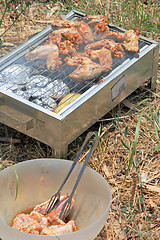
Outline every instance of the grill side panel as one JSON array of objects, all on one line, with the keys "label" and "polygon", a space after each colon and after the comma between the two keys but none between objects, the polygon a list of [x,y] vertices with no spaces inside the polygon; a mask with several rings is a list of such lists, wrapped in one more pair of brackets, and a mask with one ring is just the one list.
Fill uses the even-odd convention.
[{"label": "grill side panel", "polygon": [[20,101],[11,96],[9,96],[1,92],[0,95],[0,120],[3,124],[7,125],[12,128],[38,140],[50,146],[55,150],[55,154],[56,156],[60,156],[65,150],[65,149],[64,145],[62,150],[61,141],[62,143],[61,136],[61,129],[62,131],[61,124],[62,124],[60,120],[52,115],[47,114],[47,111],[41,111],[33,107],[29,106],[23,102]]}]

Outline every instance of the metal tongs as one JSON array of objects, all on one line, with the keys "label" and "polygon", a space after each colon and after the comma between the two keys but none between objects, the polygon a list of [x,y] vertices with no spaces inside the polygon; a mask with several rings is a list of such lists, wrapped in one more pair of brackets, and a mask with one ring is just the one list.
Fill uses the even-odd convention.
[{"label": "metal tongs", "polygon": [[61,210],[59,217],[62,220],[64,220],[68,214],[69,211],[71,206],[72,198],[80,180],[87,164],[87,163],[96,147],[99,139],[98,134],[94,132],[89,132],[86,137],[77,156],[73,162],[72,166],[60,187],[58,191],[53,195],[52,196],[46,208],[45,213],[46,214],[50,213],[57,205],[60,199],[60,197],[62,189],[67,181],[73,170],[80,158],[88,142],[91,138],[93,136],[94,136],[94,140],[91,147],[83,164],[81,169],[74,186],[72,191],[68,199],[64,204]]}]

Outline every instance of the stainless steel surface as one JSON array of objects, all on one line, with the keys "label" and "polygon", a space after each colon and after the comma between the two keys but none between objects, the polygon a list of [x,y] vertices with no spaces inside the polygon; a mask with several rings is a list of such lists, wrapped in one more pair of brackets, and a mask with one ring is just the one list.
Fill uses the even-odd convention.
[{"label": "stainless steel surface", "polygon": [[[7,91],[3,88],[0,88],[0,120],[1,122],[38,140],[45,143],[54,148],[56,155],[63,157],[67,150],[68,145],[81,134],[98,120],[134,91],[149,80],[153,89],[155,86],[158,62],[158,43],[142,36],[140,36],[140,51],[137,57],[136,55],[126,58],[121,62],[113,67],[113,70],[105,74],[101,83],[92,82],[84,88],[81,96],[57,114],[39,105],[25,99],[11,92]],[[14,63],[23,58],[26,53],[46,40],[48,35],[53,30],[49,27],[42,31],[13,51],[0,59],[0,71],[5,70],[7,66]],[[72,11],[65,17],[73,20],[84,15],[81,13],[76,11]],[[109,26],[118,30],[116,31],[124,31],[126,30],[113,25]]]}]

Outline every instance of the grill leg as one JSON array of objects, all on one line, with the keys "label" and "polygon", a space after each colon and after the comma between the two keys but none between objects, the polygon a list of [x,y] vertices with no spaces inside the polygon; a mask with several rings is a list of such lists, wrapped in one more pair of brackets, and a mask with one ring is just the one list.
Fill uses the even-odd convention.
[{"label": "grill leg", "polygon": [[153,91],[156,87],[157,76],[158,70],[158,66],[159,52],[159,46],[158,46],[154,49],[153,54],[154,57],[153,62],[152,75],[151,84],[151,88]]},{"label": "grill leg", "polygon": [[54,149],[55,154],[55,158],[60,159],[58,158],[63,159],[67,159],[68,147],[69,146],[65,146],[67,147],[59,148]]}]

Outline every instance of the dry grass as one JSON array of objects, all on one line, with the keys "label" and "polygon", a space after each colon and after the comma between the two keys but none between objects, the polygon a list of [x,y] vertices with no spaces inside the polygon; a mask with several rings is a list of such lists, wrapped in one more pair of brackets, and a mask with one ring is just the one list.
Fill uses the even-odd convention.
[{"label": "dry grass", "polygon": [[[150,111],[146,102],[145,105],[140,107],[137,112],[134,110],[131,114],[127,115],[122,113],[119,115],[124,117],[119,120],[119,126],[123,134],[127,125],[128,127],[128,135],[127,139],[131,147],[133,147],[136,126],[139,116],[139,110],[141,109],[145,110],[142,117],[138,142],[135,155],[138,158],[137,169],[133,164],[130,168],[129,173],[124,184],[123,183],[130,156],[131,153],[123,146],[121,139],[124,140],[124,138],[119,131],[115,129],[113,123],[107,124],[107,128],[103,129],[102,136],[95,157],[97,160],[93,163],[92,167],[102,174],[110,184],[113,196],[111,210],[107,223],[100,235],[97,239],[159,239],[160,229],[160,205],[159,201],[160,195],[160,151],[159,138],[156,136],[153,125],[145,116],[150,116]],[[157,86],[157,94],[155,94],[153,100],[149,104],[153,112],[156,113],[158,109],[156,107],[160,105],[159,92],[160,88]],[[146,176],[145,182],[140,182],[138,178],[142,179],[141,177],[144,173]]]},{"label": "dry grass", "polygon": [[[132,107],[128,108],[124,103],[119,104],[115,109],[94,125],[91,129],[96,130],[102,125],[101,137],[96,151],[93,156],[93,160],[89,165],[101,174],[108,182],[111,188],[112,194],[112,202],[109,217],[103,229],[96,240],[105,239],[111,240],[148,239],[158,240],[160,235],[160,143],[160,139],[159,131],[160,125],[152,118],[152,114],[158,116],[160,108],[160,76],[160,62],[159,65],[157,85],[156,91],[152,91],[146,87],[137,90],[127,99]],[[67,12],[61,4],[53,5],[37,5],[26,8],[24,13],[18,19],[9,31],[2,36],[3,45],[0,51],[0,56],[4,55],[28,39],[29,36],[44,29],[52,20],[52,18],[62,16]],[[0,138],[1,153],[0,170],[17,162],[34,158],[55,157],[51,148],[2,124],[0,126]],[[143,112],[136,150],[134,157],[138,161],[131,165],[125,182],[123,184],[131,153],[122,143],[126,141],[130,149],[133,149],[136,127],[142,110]],[[69,147],[68,159],[74,157],[86,134],[85,133],[75,140]],[[6,13],[4,20],[0,29],[1,35],[5,30],[13,21],[13,19],[19,10],[17,9],[14,13],[10,12]],[[150,97],[151,101],[147,101],[137,106],[142,100]],[[141,180],[145,173],[146,179],[143,183]],[[125,136],[126,127],[129,128]],[[104,1],[98,1],[102,4]]]}]

